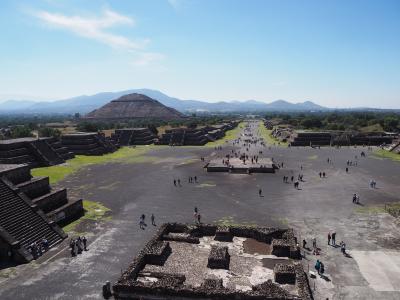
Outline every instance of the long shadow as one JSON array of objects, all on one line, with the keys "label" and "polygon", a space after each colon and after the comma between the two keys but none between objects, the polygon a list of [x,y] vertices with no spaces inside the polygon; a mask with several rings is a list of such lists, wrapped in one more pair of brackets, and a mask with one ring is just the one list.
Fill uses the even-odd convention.
[{"label": "long shadow", "polygon": [[17,266],[18,264],[12,261],[1,261],[0,264],[0,270],[6,269],[8,268]]},{"label": "long shadow", "polygon": [[331,281],[330,278],[329,278],[325,275],[320,274],[320,277],[326,281],[329,282]]}]

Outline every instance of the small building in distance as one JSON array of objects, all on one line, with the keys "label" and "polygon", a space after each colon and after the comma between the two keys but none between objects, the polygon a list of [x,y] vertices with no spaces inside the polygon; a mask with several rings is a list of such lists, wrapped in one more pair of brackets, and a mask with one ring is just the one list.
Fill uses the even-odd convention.
[{"label": "small building in distance", "polygon": [[114,135],[113,133],[112,138],[119,146],[140,145],[148,145],[154,143],[157,136],[148,128],[125,128],[123,129],[116,129]]},{"label": "small building in distance", "polygon": [[168,145],[179,146],[190,145],[197,146],[204,145],[209,142],[215,141],[224,137],[226,132],[226,131],[234,129],[239,123],[233,121],[226,123],[196,128],[173,128],[165,131],[156,143],[160,145]]},{"label": "small building in distance", "polygon": [[62,146],[67,148],[68,150],[76,155],[101,155],[113,152],[117,150],[117,146],[110,140],[112,139],[107,138],[102,134],[94,132],[93,133],[80,132],[76,133],[66,134],[61,136],[61,142]]}]

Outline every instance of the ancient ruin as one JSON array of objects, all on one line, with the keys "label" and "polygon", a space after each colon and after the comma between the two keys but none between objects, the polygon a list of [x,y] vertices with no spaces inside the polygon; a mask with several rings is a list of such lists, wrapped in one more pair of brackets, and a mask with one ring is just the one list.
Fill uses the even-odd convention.
[{"label": "ancient ruin", "polygon": [[0,141],[0,163],[5,164],[19,164],[26,163],[32,167],[45,166],[49,166],[64,163],[66,159],[70,159],[75,155],[66,148],[62,146],[55,138],[20,138],[18,139],[13,139]]},{"label": "ancient ruin", "polygon": [[295,130],[292,126],[277,125],[273,125],[274,123],[269,121],[265,121],[264,124],[267,129],[272,130],[271,135],[281,142],[286,142],[293,146],[338,146],[361,145],[374,146],[391,145],[393,140],[393,136],[384,132],[375,132],[369,133],[346,131],[322,131],[300,130]]},{"label": "ancient ruin", "polygon": [[[300,262],[301,257],[296,238],[291,229],[238,227],[234,226],[221,227],[214,225],[189,225],[172,223],[162,225],[154,237],[150,240],[113,287],[115,299],[185,299],[201,298],[210,299],[312,299],[308,284],[307,277]],[[221,241],[221,235],[216,232],[223,232],[222,236],[230,236],[233,240]]]},{"label": "ancient ruin", "polygon": [[90,120],[96,119],[97,120],[116,120],[143,119],[172,120],[177,120],[185,118],[185,115],[172,108],[168,107],[149,97],[141,94],[133,93],[121,97],[112,101],[98,109],[86,114],[85,119]]},{"label": "ancient ruin", "polygon": [[204,145],[209,142],[215,141],[224,137],[226,132],[227,131],[235,128],[239,124],[236,122],[230,122],[226,123],[217,125],[201,127],[192,129],[193,128],[178,128],[168,129],[159,139],[156,143],[160,145],[170,145],[177,146],[190,145],[197,146]]},{"label": "ancient ruin", "polygon": [[79,155],[102,155],[107,153],[111,153],[117,150],[116,146],[110,139],[106,138],[103,134],[97,133],[75,133],[73,134],[67,134],[61,136],[61,144],[74,154]]},{"label": "ancient ruin", "polygon": [[114,134],[112,137],[119,146],[140,145],[148,145],[154,143],[156,136],[155,134],[151,132],[149,128],[126,128],[122,129],[116,129]]},{"label": "ancient ruin", "polygon": [[257,162],[255,161],[251,162],[250,160],[245,161],[239,158],[231,157],[233,158],[225,159],[220,158],[218,159],[213,159],[204,166],[208,172],[218,172],[241,173],[245,173],[249,174],[254,173],[274,173],[278,166],[269,158],[258,158]]},{"label": "ancient ruin", "polygon": [[44,238],[49,242],[49,248],[61,242],[67,236],[58,225],[64,225],[82,216],[83,212],[82,199],[71,199],[67,197],[67,192],[65,188],[51,188],[48,177],[42,177],[32,178],[29,165],[25,164],[19,165],[9,165],[1,164],[0,169],[0,257],[5,257],[10,258],[16,262],[27,262],[33,259],[32,254],[27,250],[31,244],[40,242]]}]

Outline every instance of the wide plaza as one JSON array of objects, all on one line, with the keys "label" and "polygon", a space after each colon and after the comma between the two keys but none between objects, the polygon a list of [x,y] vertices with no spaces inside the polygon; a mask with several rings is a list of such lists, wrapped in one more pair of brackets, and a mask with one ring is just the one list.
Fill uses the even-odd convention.
[{"label": "wide plaza", "polygon": [[[101,288],[106,281],[115,282],[132,259],[156,230],[157,226],[151,225],[150,216],[154,213],[156,225],[169,222],[194,223],[193,212],[197,206],[203,223],[234,225],[290,227],[294,229],[300,243],[304,238],[310,247],[312,238],[316,238],[321,253],[317,256],[307,250],[303,250],[305,270],[313,270],[317,258],[325,263],[325,278],[310,279],[310,285],[316,299],[400,299],[400,235],[398,220],[384,211],[384,204],[399,202],[400,163],[377,157],[366,147],[317,148],[305,147],[287,147],[271,144],[251,144],[247,155],[271,158],[284,166],[274,173],[237,174],[207,172],[204,168],[206,162],[236,151],[247,152],[243,144],[227,141],[220,144],[196,147],[143,146],[143,159],[132,163],[115,162],[95,164],[82,168],[57,183],[68,188],[70,194],[89,200],[98,202],[110,209],[107,218],[98,221],[84,220],[70,235],[87,235],[89,251],[75,257],[70,256],[67,240],[39,259],[29,264],[0,270],[0,299],[101,299]],[[336,232],[336,242],[345,241],[349,256],[343,256],[339,249],[327,244],[328,232]],[[289,183],[283,182],[283,176],[294,177],[296,181],[300,173],[304,176],[297,190],[289,178]],[[250,122],[249,130],[253,137],[259,138],[258,122]],[[139,219],[142,214],[146,215],[147,225],[144,230],[139,228]],[[355,192],[360,196],[360,204],[353,204],[352,197]],[[347,161],[357,162],[357,166],[350,166],[346,173]],[[369,184],[372,179],[377,182],[377,188],[370,188]],[[187,178],[195,176],[198,182],[189,183]],[[326,178],[319,177],[319,172],[325,172]],[[180,185],[174,186],[174,180],[180,180]],[[361,157],[362,150],[366,153],[366,157]],[[244,133],[242,128],[238,136]]]}]

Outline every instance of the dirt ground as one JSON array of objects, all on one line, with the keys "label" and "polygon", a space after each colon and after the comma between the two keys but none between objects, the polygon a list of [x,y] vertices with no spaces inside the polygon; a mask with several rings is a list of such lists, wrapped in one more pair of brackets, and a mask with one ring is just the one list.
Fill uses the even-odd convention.
[{"label": "dirt ground", "polygon": [[[36,262],[0,271],[0,299],[100,299],[102,286],[107,280],[115,282],[127,265],[156,230],[157,226],[148,225],[144,231],[139,228],[139,216],[144,213],[148,219],[153,212],[158,224],[169,222],[193,222],[193,208],[197,206],[202,216],[202,221],[207,223],[240,224],[267,226],[293,227],[300,241],[305,239],[311,247],[311,239],[315,237],[321,252],[317,257],[307,250],[303,251],[306,269],[313,270],[317,258],[325,264],[325,276],[310,280],[316,299],[400,299],[400,232],[397,220],[385,213],[382,208],[385,203],[400,201],[400,163],[376,158],[366,148],[354,147],[312,149],[307,147],[289,148],[252,146],[249,153],[274,158],[275,162],[284,162],[284,166],[274,174],[253,174],[206,173],[199,157],[204,157],[208,160],[225,154],[233,149],[240,150],[227,143],[222,150],[206,147],[163,147],[150,151],[145,155],[154,157],[151,163],[95,165],[82,169],[58,184],[67,187],[69,194],[101,203],[111,209],[111,220],[89,224],[83,229],[89,240],[89,251],[71,259],[65,242],[52,250]],[[337,232],[336,243],[343,241],[347,244],[348,257],[341,254],[340,249],[327,244],[327,233]],[[304,182],[300,182],[300,189],[295,189],[292,183],[283,183],[283,176],[296,176],[303,173]],[[346,160],[357,160],[357,166],[349,167],[349,173],[345,172]],[[357,205],[352,203],[353,192],[359,194],[361,203]],[[188,183],[188,176],[198,176],[198,183]],[[369,189],[369,182],[373,178],[377,183],[377,189]],[[180,178],[182,187],[175,187],[172,180]],[[359,157],[362,150],[368,153],[366,158]],[[318,172],[326,172],[326,178],[320,178]],[[262,198],[258,193],[260,187],[264,193]],[[255,124],[252,133],[258,132]],[[333,164],[326,162],[329,157]]]}]

